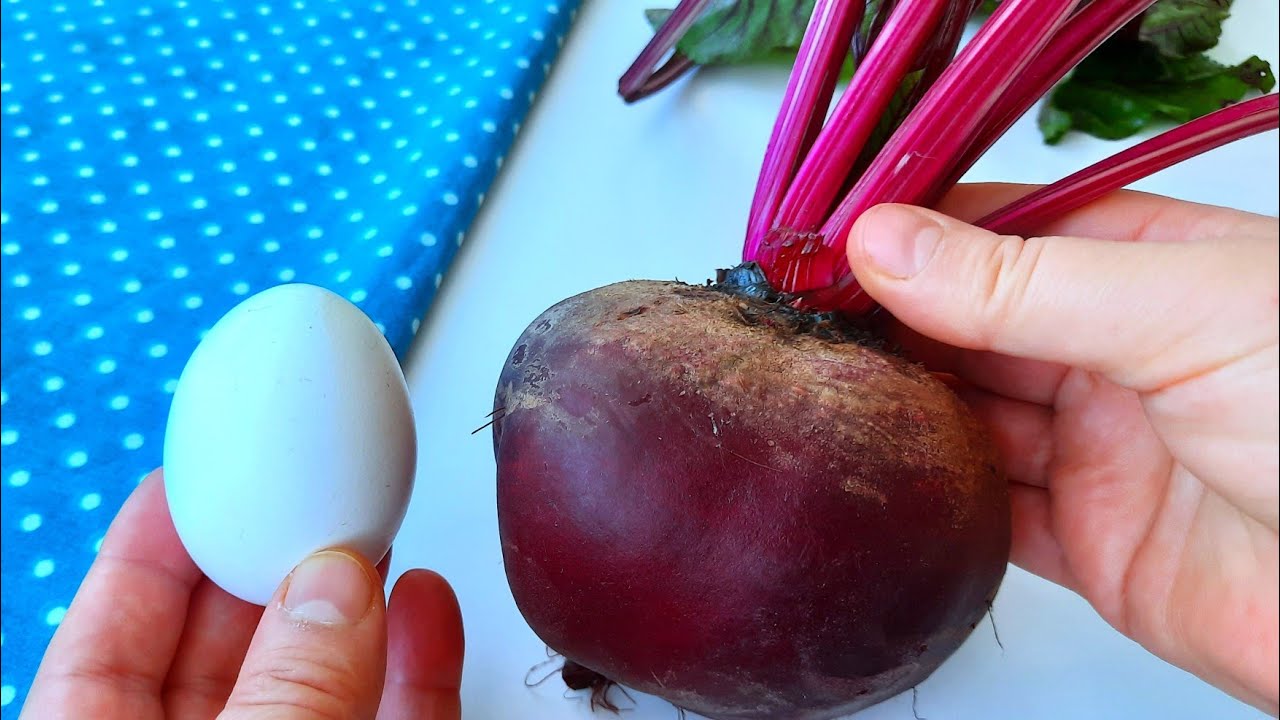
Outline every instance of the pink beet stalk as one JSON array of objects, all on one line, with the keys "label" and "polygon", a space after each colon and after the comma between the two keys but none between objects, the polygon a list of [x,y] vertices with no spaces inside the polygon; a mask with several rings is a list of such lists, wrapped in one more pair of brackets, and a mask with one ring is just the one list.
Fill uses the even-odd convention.
[{"label": "pink beet stalk", "polygon": [[[780,290],[791,293],[807,293],[839,284],[850,272],[839,249],[857,217],[865,210],[884,201],[927,204],[933,200],[955,160],[975,137],[993,106],[1076,6],[1075,0],[1006,0],[929,90],[817,234],[826,252],[815,249],[790,255],[786,261],[795,267],[773,268],[772,278],[785,279]],[[842,304],[829,306],[826,291],[813,296],[827,306],[850,310],[842,302],[857,294],[842,287],[836,296]],[[856,311],[865,310],[859,302]]]},{"label": "pink beet stalk", "polygon": [[844,58],[849,54],[853,36],[863,16],[865,0],[817,0],[797,57],[764,158],[748,220],[747,253],[760,244],[772,226],[777,208],[800,162],[825,118]]},{"label": "pink beet stalk", "polygon": [[1046,222],[1136,181],[1195,156],[1239,139],[1280,127],[1280,96],[1269,94],[1229,106],[1176,127],[1038,190],[982,218],[976,224],[998,233],[1023,235],[1034,232]]},{"label": "pink beet stalk", "polygon": [[681,0],[628,69],[619,80],[619,93],[627,103],[636,101],[668,84],[692,67],[692,63],[677,54],[655,72],[658,62],[674,48],[681,38],[703,13],[710,0]]},{"label": "pink beet stalk", "polygon": [[[850,170],[921,50],[933,34],[944,9],[950,4],[950,0],[903,0],[893,10],[798,171],[779,208],[775,225],[780,228],[806,232],[816,231],[833,205]],[[762,253],[749,245],[749,259],[757,259]]]},{"label": "pink beet stalk", "polygon": [[1009,128],[1073,68],[1118,30],[1154,4],[1157,0],[1093,0],[1070,18],[1003,95],[978,138],[968,149],[951,173],[952,183],[957,182]]}]

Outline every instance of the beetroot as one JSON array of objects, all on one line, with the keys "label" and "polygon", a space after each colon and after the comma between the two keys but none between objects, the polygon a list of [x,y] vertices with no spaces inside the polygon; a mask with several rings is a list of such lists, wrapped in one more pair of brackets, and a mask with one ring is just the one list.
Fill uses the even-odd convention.
[{"label": "beetroot", "polygon": [[[961,50],[963,27],[979,0],[902,0],[879,4],[869,24],[862,0],[816,0],[765,154],[748,216],[742,266],[711,287],[647,281],[616,283],[561,302],[538,317],[516,342],[498,382],[494,428],[499,526],[507,576],[517,605],[535,633],[566,658],[562,678],[568,687],[592,691],[592,707],[614,708],[606,691],[616,681],[714,718],[829,718],[859,710],[921,682],[960,646],[991,603],[1003,577],[1010,546],[1010,502],[988,438],[956,396],[929,372],[890,353],[852,324],[876,312],[875,302],[860,288],[843,252],[850,228],[863,211],[882,202],[934,205],[1012,123],[1109,36],[1142,13],[1153,1],[1004,0]],[[981,226],[1016,233],[1201,151],[1280,126],[1277,99],[1273,96],[1245,101],[1153,138],[987,215]],[[681,0],[619,84],[623,96],[634,100],[668,83],[690,65],[675,46],[709,4],[706,0]],[[857,48],[857,69],[838,102],[829,107],[849,47]]]},{"label": "beetroot", "polygon": [[516,343],[499,380],[494,428],[500,532],[507,576],[518,607],[536,634],[575,665],[712,718],[826,718],[855,711],[919,683],[956,649],[987,610],[1006,569],[1010,539],[1008,495],[987,437],[955,395],[930,373],[876,347],[873,340],[836,317],[792,309],[758,283],[758,269],[746,268],[746,282],[702,287],[669,282],[631,281],[596,289],[561,302],[538,317]]}]

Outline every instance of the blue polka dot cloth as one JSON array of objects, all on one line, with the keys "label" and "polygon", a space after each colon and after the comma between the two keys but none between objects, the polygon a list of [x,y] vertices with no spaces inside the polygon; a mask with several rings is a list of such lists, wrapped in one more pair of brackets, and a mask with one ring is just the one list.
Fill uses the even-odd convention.
[{"label": "blue polka dot cloth", "polygon": [[114,514],[143,475],[160,464],[164,422],[177,376],[204,331],[244,297],[282,282],[308,282],[337,291],[368,312],[400,355],[408,346],[554,60],[579,4],[571,0],[272,0],[4,0],[2,14],[2,304],[1,453],[3,718],[16,717],[47,643],[70,603]]}]

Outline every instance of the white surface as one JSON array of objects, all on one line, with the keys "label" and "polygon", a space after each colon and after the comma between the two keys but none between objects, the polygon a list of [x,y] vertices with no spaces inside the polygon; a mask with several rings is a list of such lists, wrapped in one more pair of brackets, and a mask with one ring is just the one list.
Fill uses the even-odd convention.
[{"label": "white surface", "polygon": [[[471,432],[486,421],[497,376],[514,340],[537,313],[571,294],[630,277],[702,281],[739,258],[742,230],[758,166],[787,72],[710,71],[633,107],[624,106],[615,94],[617,78],[648,38],[639,2],[607,2],[584,7],[542,96],[426,322],[409,365],[409,382],[419,421],[420,459],[417,491],[395,548],[393,573],[414,565],[434,568],[449,578],[459,594],[466,624],[467,654],[463,686],[464,716],[470,720],[607,717],[591,714],[578,693],[566,699],[557,677],[532,690],[524,686],[527,670],[545,658],[543,645],[522,621],[505,584],[497,532],[491,435]],[[985,622],[956,655],[919,688],[918,712],[931,720],[1023,718],[1217,718],[1228,720],[1263,716],[1152,656],[1105,625],[1079,597],[1012,568],[994,608],[1004,650],[1000,650]],[[1277,211],[1277,136],[1274,132],[1214,152],[1143,182],[1141,189],[1275,215]],[[1080,137],[1053,149],[1042,145],[1031,120],[1023,119],[971,174],[968,180],[1051,181],[1123,147]],[[1277,9],[1272,3],[1239,3],[1222,48],[1224,58],[1256,53],[1277,62]],[[911,719],[910,692],[858,714],[858,720]],[[675,710],[655,698],[639,697],[639,706],[625,718],[674,720]]]},{"label": "white surface", "polygon": [[372,558],[383,558],[401,525],[412,493],[416,461],[413,413],[405,379],[387,340],[361,310],[336,293],[313,285],[290,284],[273,287],[244,300],[222,317],[200,343],[180,375],[168,419],[164,443],[165,488],[174,525],[187,551],[206,576],[229,593],[256,605],[265,605],[299,559],[324,548],[342,545]]}]

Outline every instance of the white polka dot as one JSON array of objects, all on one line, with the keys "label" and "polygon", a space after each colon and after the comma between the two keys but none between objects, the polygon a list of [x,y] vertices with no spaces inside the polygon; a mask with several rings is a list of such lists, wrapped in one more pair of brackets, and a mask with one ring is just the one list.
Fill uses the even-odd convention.
[{"label": "white polka dot", "polygon": [[202,298],[198,295],[190,295],[185,298],[183,302],[184,307],[188,309],[196,309],[202,306],[203,302]]},{"label": "white polka dot", "polygon": [[76,421],[76,416],[70,412],[66,412],[57,416],[54,421],[54,425],[60,429],[67,429],[74,425]]},{"label": "white polka dot", "polygon": [[242,281],[240,281],[233,284],[231,287],[232,292],[237,295],[244,295],[248,293],[250,288],[249,284]]},{"label": "white polka dot", "polygon": [[92,511],[100,506],[102,498],[99,493],[88,493],[81,497],[79,505],[80,504],[81,509],[88,511]]},{"label": "white polka dot", "polygon": [[94,340],[99,339],[104,336],[105,332],[104,328],[100,325],[90,325],[85,329],[84,334],[87,339]]},{"label": "white polka dot", "polygon": [[284,268],[278,274],[279,280],[283,282],[291,282],[296,276],[296,272],[290,268]]},{"label": "white polka dot", "polygon": [[75,451],[67,455],[66,460],[67,467],[78,468],[83,466],[87,463],[88,459],[87,453],[83,451]]},{"label": "white polka dot", "polygon": [[8,446],[16,443],[19,437],[18,431],[13,429],[4,429],[0,431],[0,445]]},{"label": "white polka dot", "polygon": [[116,395],[109,400],[109,407],[114,410],[122,410],[129,406],[130,400],[128,396],[124,395]]},{"label": "white polka dot", "polygon": [[66,613],[66,608],[59,606],[48,611],[45,616],[45,623],[51,626],[56,626],[60,624]]},{"label": "white polka dot", "polygon": [[29,471],[25,470],[16,470],[10,474],[8,481],[11,486],[16,487],[21,487],[28,484],[31,476]]},{"label": "white polka dot", "polygon": [[159,358],[163,357],[167,354],[168,350],[167,346],[162,343],[157,343],[150,346],[148,350],[149,356],[153,358]]},{"label": "white polka dot", "polygon": [[143,435],[136,433],[130,433],[123,438],[122,443],[125,448],[129,450],[134,450],[140,448],[144,442]]},{"label": "white polka dot", "polygon": [[350,295],[350,300],[355,303],[359,303],[364,301],[368,295],[367,291],[361,289],[353,291]]},{"label": "white polka dot", "polygon": [[420,240],[421,244],[428,247],[435,246],[437,243],[437,239],[435,235],[429,232],[426,232],[421,235]]},{"label": "white polka dot", "polygon": [[223,252],[218,255],[217,260],[218,264],[224,265],[228,265],[234,262],[236,256],[231,252]]},{"label": "white polka dot", "polygon": [[123,248],[116,248],[110,254],[110,259],[115,262],[122,262],[128,258],[129,254],[127,250]]},{"label": "white polka dot", "polygon": [[141,323],[148,323],[154,320],[155,315],[153,311],[149,309],[144,309],[137,312],[134,317],[136,322]]},{"label": "white polka dot", "polygon": [[26,532],[33,532],[41,526],[42,522],[42,517],[36,513],[29,513],[22,518],[20,522],[20,529]]},{"label": "white polka dot", "polygon": [[173,378],[166,380],[162,387],[163,391],[168,394],[173,394],[177,388],[178,382],[177,378]]},{"label": "white polka dot", "polygon": [[55,565],[53,560],[45,558],[36,562],[33,568],[33,575],[37,578],[43,578],[47,577],[53,573]]},{"label": "white polka dot", "polygon": [[131,294],[136,293],[141,290],[141,282],[135,278],[125,281],[122,287],[125,292]]},{"label": "white polka dot", "polygon": [[403,290],[409,290],[412,286],[412,280],[407,276],[397,276],[394,282],[397,288]]},{"label": "white polka dot", "polygon": [[53,350],[53,345],[48,341],[42,340],[32,344],[32,352],[38,356],[48,356]]},{"label": "white polka dot", "polygon": [[31,321],[39,318],[41,314],[39,307],[26,307],[21,313],[21,317],[25,320]]},{"label": "white polka dot", "polygon": [[59,376],[50,376],[44,380],[43,387],[46,392],[55,392],[60,390],[65,386],[65,382],[63,378]]},{"label": "white polka dot", "polygon": [[393,246],[389,245],[383,245],[378,248],[376,255],[383,258],[388,257],[392,254],[394,250]]}]

